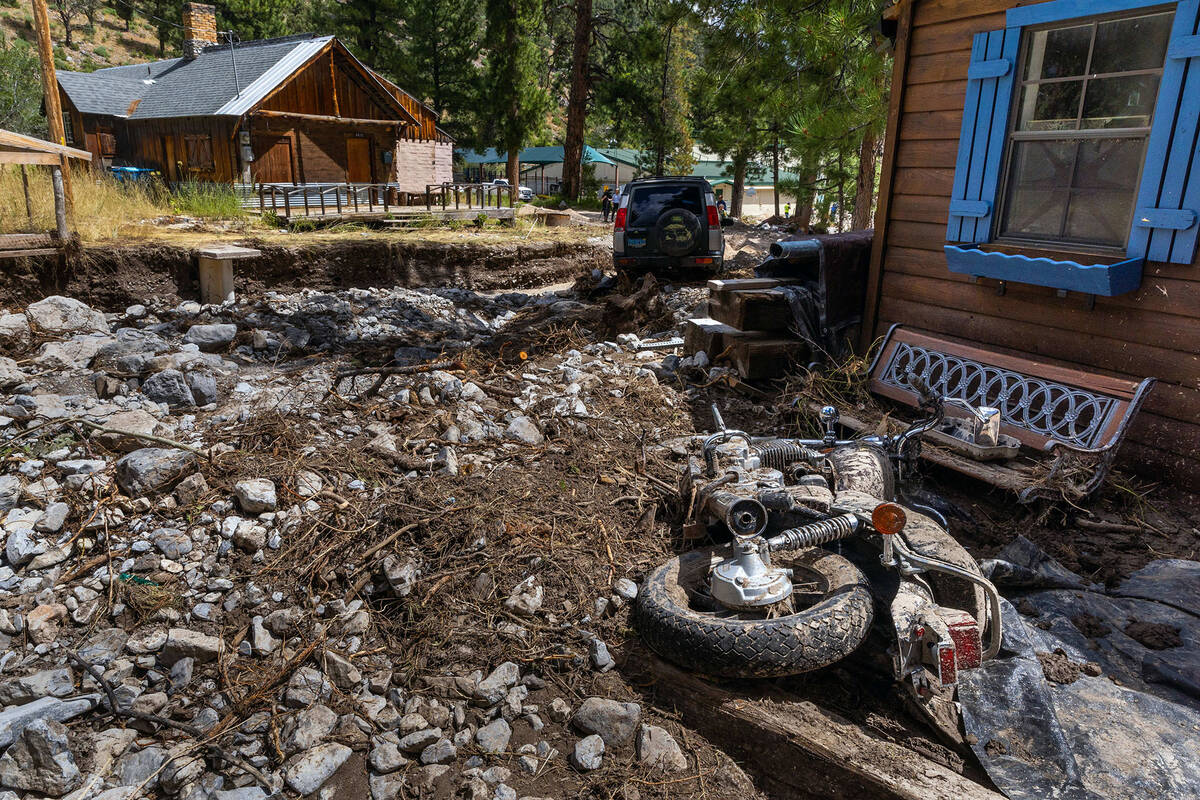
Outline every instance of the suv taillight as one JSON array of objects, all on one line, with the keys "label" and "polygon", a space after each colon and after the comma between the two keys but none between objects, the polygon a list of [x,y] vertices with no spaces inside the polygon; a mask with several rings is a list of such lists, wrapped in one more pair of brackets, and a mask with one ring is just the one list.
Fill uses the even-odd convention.
[{"label": "suv taillight", "polygon": [[615,218],[614,227],[614,231],[624,231],[626,226],[627,212],[627,208],[618,208]]},{"label": "suv taillight", "polygon": [[720,223],[718,211],[717,207],[713,205],[709,205],[706,207],[707,213],[707,222],[710,227],[719,227]]}]

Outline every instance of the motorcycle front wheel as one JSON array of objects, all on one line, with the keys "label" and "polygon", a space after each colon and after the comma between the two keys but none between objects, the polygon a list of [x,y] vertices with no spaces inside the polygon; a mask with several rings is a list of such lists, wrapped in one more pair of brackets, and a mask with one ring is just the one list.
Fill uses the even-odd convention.
[{"label": "motorcycle front wheel", "polygon": [[776,564],[793,569],[794,595],[792,613],[736,612],[720,607],[707,592],[711,571],[727,554],[728,546],[690,551],[651,571],[645,579],[636,604],[635,623],[647,645],[662,657],[687,669],[721,677],[761,678],[794,675],[827,666],[849,656],[867,636],[873,619],[873,602],[865,575],[845,558],[818,548],[781,555]]}]

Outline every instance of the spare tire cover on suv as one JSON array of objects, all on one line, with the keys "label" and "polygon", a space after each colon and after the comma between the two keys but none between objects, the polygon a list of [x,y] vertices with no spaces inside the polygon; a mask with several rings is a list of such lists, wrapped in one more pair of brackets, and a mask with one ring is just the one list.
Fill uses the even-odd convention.
[{"label": "spare tire cover on suv", "polygon": [[654,230],[658,252],[673,256],[682,256],[691,253],[699,241],[702,230],[702,226],[698,216],[685,209],[671,209],[664,212],[656,221]]}]

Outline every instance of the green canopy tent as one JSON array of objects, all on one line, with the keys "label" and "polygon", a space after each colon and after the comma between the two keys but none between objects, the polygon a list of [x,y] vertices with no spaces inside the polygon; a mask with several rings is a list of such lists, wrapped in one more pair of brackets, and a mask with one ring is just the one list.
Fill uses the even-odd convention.
[{"label": "green canopy tent", "polygon": [[[545,182],[544,169],[546,165],[564,162],[564,148],[560,146],[536,146],[522,149],[518,154],[519,170],[521,165],[530,165],[542,167],[541,183]],[[507,152],[498,152],[494,147],[481,151],[466,149],[456,151],[456,159],[461,161],[469,169],[475,167],[480,169],[480,176],[484,165],[507,164]],[[594,148],[584,145],[581,162],[612,165],[615,163]]]}]

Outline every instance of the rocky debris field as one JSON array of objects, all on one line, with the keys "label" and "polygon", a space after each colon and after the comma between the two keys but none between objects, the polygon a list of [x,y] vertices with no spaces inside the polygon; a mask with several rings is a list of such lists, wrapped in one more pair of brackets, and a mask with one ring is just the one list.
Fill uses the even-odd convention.
[{"label": "rocky debris field", "polygon": [[756,797],[755,787],[731,759],[654,702],[652,688],[627,676],[624,664],[640,647],[627,619],[639,575],[671,552],[669,468],[655,443],[694,431],[688,399],[673,376],[696,362],[639,350],[634,328],[667,330],[703,297],[703,289],[659,294],[651,288],[605,301],[583,302],[576,293],[482,296],[463,290],[358,289],[268,294],[222,306],[139,304],[111,314],[58,295],[0,315],[0,662],[0,798],[243,800],[271,797],[371,798]]}]

